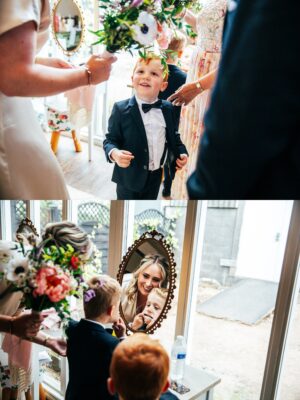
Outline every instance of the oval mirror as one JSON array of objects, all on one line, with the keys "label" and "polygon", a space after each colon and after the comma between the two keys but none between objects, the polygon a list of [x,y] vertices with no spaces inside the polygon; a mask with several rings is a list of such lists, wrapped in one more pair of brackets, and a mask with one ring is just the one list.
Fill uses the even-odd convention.
[{"label": "oval mirror", "polygon": [[119,268],[117,278],[122,288],[122,293],[120,307],[120,314],[125,323],[127,330],[132,332],[143,331],[147,333],[153,333],[162,323],[171,307],[171,302],[174,297],[175,281],[176,276],[175,269],[174,254],[161,233],[155,231],[146,232],[129,247],[126,254],[123,258]]},{"label": "oval mirror", "polygon": [[53,6],[52,24],[53,34],[56,42],[66,55],[70,55],[75,52],[78,51],[84,39],[84,22],[83,15],[79,6],[76,0],[60,0]]},{"label": "oval mirror", "polygon": [[26,217],[26,218],[22,219],[18,226],[16,233],[16,241],[22,243],[26,246],[27,245],[35,245],[39,237],[38,233],[35,227],[30,219]]}]

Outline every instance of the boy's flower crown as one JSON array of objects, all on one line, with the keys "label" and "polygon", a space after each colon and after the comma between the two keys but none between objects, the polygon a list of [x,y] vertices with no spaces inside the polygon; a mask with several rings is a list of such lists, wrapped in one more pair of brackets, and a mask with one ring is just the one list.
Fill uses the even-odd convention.
[{"label": "boy's flower crown", "polygon": [[144,50],[144,51],[139,53],[140,57],[140,59],[144,61],[146,64],[150,62],[152,60],[156,60],[156,59],[161,61],[163,73],[163,78],[166,82],[167,81],[169,73],[169,69],[167,64],[165,58],[160,55],[157,54],[152,51],[148,51]]}]

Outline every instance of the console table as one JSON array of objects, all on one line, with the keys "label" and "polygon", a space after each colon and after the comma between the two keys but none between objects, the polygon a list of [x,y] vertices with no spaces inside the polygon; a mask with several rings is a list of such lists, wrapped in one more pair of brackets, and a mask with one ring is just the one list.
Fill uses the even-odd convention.
[{"label": "console table", "polygon": [[181,400],[213,400],[213,390],[215,386],[221,382],[221,379],[213,374],[202,369],[199,369],[186,365],[185,370],[185,375],[183,380],[183,384],[191,390],[186,393],[181,395],[171,389],[169,390]]}]

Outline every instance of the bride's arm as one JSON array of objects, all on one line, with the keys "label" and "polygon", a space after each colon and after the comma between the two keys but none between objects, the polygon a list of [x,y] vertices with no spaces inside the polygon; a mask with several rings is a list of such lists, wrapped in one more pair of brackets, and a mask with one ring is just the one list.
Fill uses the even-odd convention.
[{"label": "bride's arm", "polygon": [[[64,68],[55,68],[34,63],[36,36],[35,24],[32,20],[1,35],[0,36],[0,91],[9,96],[35,97],[50,96],[81,86],[88,85],[88,75],[86,69],[82,67],[70,69]],[[92,56],[88,61],[86,65],[91,73],[91,84],[97,84],[108,79],[111,68],[111,63],[117,60],[115,57],[108,59],[103,59],[97,56]]]},{"label": "bride's arm", "polygon": [[36,57],[35,59],[35,63],[38,64],[50,67],[57,68],[73,68],[74,66],[66,61],[58,58],[54,58]]}]

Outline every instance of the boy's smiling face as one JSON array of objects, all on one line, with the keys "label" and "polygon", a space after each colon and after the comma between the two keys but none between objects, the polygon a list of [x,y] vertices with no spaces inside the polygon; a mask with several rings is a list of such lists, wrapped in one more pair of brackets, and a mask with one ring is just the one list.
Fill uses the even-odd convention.
[{"label": "boy's smiling face", "polygon": [[134,71],[132,78],[132,83],[138,97],[142,100],[150,103],[156,100],[160,91],[164,91],[168,84],[163,78],[163,68],[161,63],[159,59],[153,59],[147,64],[143,61],[138,62]]},{"label": "boy's smiling face", "polygon": [[148,296],[147,302],[145,307],[143,311],[143,315],[148,317],[152,319],[154,321],[158,318],[163,308],[165,303],[165,299],[164,299],[158,295],[150,292]]}]

